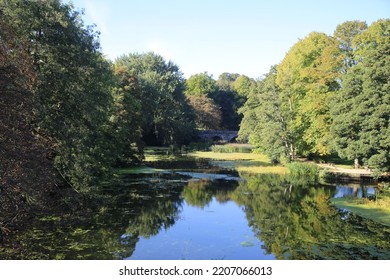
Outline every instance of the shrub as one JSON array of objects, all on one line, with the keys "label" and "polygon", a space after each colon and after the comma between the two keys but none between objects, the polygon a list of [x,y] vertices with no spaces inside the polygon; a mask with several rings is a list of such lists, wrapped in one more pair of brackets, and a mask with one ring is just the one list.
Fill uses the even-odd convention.
[{"label": "shrub", "polygon": [[190,151],[210,151],[211,142],[192,142],[187,146],[187,150]]},{"label": "shrub", "polygon": [[337,175],[335,173],[327,171],[321,171],[320,174],[320,178],[322,182],[329,183],[333,183],[337,181]]},{"label": "shrub", "polygon": [[226,145],[213,145],[211,148],[212,151],[216,153],[251,153],[252,151],[252,147],[249,145],[242,145],[232,144],[228,144]]},{"label": "shrub", "polygon": [[316,165],[307,163],[295,162],[288,164],[287,167],[289,171],[289,176],[292,182],[299,184],[314,183],[318,183],[319,177],[319,169]]}]

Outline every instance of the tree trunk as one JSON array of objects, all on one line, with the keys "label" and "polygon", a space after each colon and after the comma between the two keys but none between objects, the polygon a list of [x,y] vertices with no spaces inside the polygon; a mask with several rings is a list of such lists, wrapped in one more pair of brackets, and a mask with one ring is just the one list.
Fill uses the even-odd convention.
[{"label": "tree trunk", "polygon": [[359,163],[359,159],[357,158],[355,158],[354,161],[354,165],[355,169],[358,169],[360,167]]},{"label": "tree trunk", "polygon": [[294,161],[295,157],[295,153],[293,144],[291,142],[290,147],[290,157],[291,161]]}]

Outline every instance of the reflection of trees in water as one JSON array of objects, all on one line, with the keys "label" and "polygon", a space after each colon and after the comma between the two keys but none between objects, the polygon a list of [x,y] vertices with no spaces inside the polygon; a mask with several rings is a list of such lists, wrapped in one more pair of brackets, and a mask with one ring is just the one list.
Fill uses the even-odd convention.
[{"label": "reflection of trees in water", "polygon": [[289,188],[291,183],[276,175],[267,175],[263,176],[248,177],[246,182],[242,182],[232,195],[233,199],[244,206],[249,223],[258,238],[264,241],[266,253],[272,253],[279,259],[352,259],[359,258],[366,259],[377,258],[388,259],[390,255],[390,229],[379,226],[373,222],[351,215],[346,219],[342,219],[338,210],[330,206],[329,199],[333,194],[334,190],[329,187],[313,187],[305,185]]},{"label": "reflection of trees in water", "polygon": [[163,179],[161,182],[148,185],[135,185],[135,187],[110,187],[97,194],[100,209],[93,213],[82,213],[67,216],[46,218],[37,222],[29,229],[15,236],[15,241],[21,245],[18,249],[0,250],[0,259],[121,259],[131,256],[140,237],[148,238],[157,234],[163,228],[167,229],[174,224],[177,219],[181,204],[180,194],[182,189],[182,183],[170,183],[168,189]]},{"label": "reflection of trees in water", "polygon": [[211,181],[207,180],[198,180],[196,181],[189,181],[187,185],[188,186],[185,186],[183,190],[182,195],[185,200],[189,205],[199,207],[203,209],[206,206],[212,201],[213,194],[212,190]]},{"label": "reflection of trees in water", "polygon": [[25,231],[15,236],[16,249],[0,249],[0,259],[121,259],[131,256],[140,237],[148,238],[158,234],[160,230],[169,228],[177,221],[182,205],[183,199],[190,205],[203,208],[214,198],[221,203],[231,200],[242,206],[246,214],[248,223],[257,237],[264,242],[264,250],[280,259],[353,259],[357,258],[368,259],[390,259],[390,229],[349,214],[341,213],[329,205],[329,198],[335,194],[335,188],[318,186],[314,187],[289,181],[288,178],[273,174],[265,174],[256,176],[245,176],[246,181],[200,180],[190,181],[185,185],[180,181],[175,181],[170,178],[139,178],[126,186],[105,187],[96,195],[98,210],[84,213],[68,214],[58,218],[48,217],[38,222]]},{"label": "reflection of trees in water", "polygon": [[238,184],[236,181],[214,180],[215,181],[203,180],[190,180],[184,188],[182,192],[182,196],[189,205],[202,208],[206,207],[212,200],[214,196],[219,203],[224,203],[230,200],[230,193],[236,188]]}]

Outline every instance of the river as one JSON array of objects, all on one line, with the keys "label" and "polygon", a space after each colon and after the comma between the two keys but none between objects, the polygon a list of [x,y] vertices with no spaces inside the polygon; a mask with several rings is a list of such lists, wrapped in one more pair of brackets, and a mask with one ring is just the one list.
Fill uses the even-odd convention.
[{"label": "river", "polygon": [[24,249],[0,250],[0,259],[167,259],[173,260],[186,259],[194,260],[249,259],[390,259],[390,227],[362,218],[342,209],[335,208],[329,200],[334,197],[368,195],[375,193],[375,185],[339,185],[329,186],[295,183],[285,176],[274,174],[263,174],[251,175],[221,168],[209,161],[201,160],[160,162],[143,169],[139,173],[123,174],[116,182],[99,187],[94,194],[98,206],[88,213],[74,213],[61,216],[37,217],[28,228],[20,231],[14,240]]}]

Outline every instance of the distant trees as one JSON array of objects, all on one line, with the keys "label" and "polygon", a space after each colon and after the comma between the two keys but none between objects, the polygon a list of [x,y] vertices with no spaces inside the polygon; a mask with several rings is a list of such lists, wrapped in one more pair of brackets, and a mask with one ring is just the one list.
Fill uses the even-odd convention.
[{"label": "distant trees", "polygon": [[192,107],[195,113],[195,123],[197,128],[204,129],[220,129],[221,122],[222,118],[221,112],[212,99],[207,97],[194,95],[192,96],[188,96],[188,102]]},{"label": "distant trees", "polygon": [[241,139],[249,138],[250,142],[275,160],[285,157],[292,159],[297,155],[325,155],[336,152],[344,158],[361,160],[377,171],[388,171],[390,150],[389,141],[389,75],[388,55],[390,43],[389,38],[389,20],[380,20],[367,28],[364,22],[353,21],[338,25],[333,38],[322,33],[313,32],[293,46],[280,64],[271,70],[258,84],[257,89],[248,95],[248,100],[240,111],[244,115],[239,134]]},{"label": "distant trees", "polygon": [[193,107],[196,114],[197,124],[199,128],[212,129],[219,126],[222,129],[237,130],[241,121],[242,116],[238,113],[238,109],[243,105],[246,100],[246,96],[252,89],[255,85],[255,81],[245,76],[234,73],[222,73],[216,82],[207,72],[196,74],[188,78],[186,82],[186,88],[185,92],[192,106],[200,106],[200,104],[208,104],[208,108],[212,109],[213,113],[209,112],[214,116],[221,115],[218,126],[216,119],[213,117],[212,126],[204,125],[211,122],[205,119],[206,114],[202,108]]},{"label": "distant trees", "polygon": [[[109,176],[118,165],[133,164],[142,160],[142,148],[144,144],[169,145],[180,145],[191,140],[195,126],[202,129],[240,129],[240,139],[247,139],[275,161],[285,158],[293,159],[297,155],[324,155],[336,152],[343,157],[360,161],[381,172],[389,170],[389,44],[389,20],[381,20],[368,27],[364,22],[354,21],[338,25],[333,37],[315,31],[292,47],[282,62],[259,81],[234,73],[222,73],[216,81],[206,72],[194,75],[185,80],[178,66],[154,53],[122,55],[113,64],[101,55],[97,32],[90,27],[85,27],[78,12],[73,7],[58,0],[38,1],[8,0],[3,2],[0,14],[0,89],[5,92],[15,89],[22,90],[29,94],[29,106],[23,107],[36,136],[45,139],[55,168],[64,180],[78,190],[86,190]],[[3,120],[3,127],[18,126]]]},{"label": "distant trees", "polygon": [[239,134],[239,139],[243,141],[248,139],[250,143],[263,153],[269,156],[273,162],[277,162],[292,155],[294,151],[294,136],[291,124],[293,119],[293,115],[290,109],[288,100],[281,93],[281,89],[276,83],[277,70],[274,66],[262,81],[258,81],[257,88],[248,96],[248,100],[240,110],[244,117],[241,123]]},{"label": "distant trees", "polygon": [[242,117],[242,116],[239,112],[239,108],[241,108],[245,102],[247,97],[246,94],[251,91],[255,81],[243,75],[226,73],[222,73],[217,80],[217,84],[219,85],[219,89],[218,93],[214,97],[215,102],[221,107],[222,117],[222,122],[221,126],[225,129],[232,130],[238,130]]},{"label": "distant trees", "polygon": [[195,114],[195,123],[197,128],[202,129],[219,129],[221,124],[222,118],[221,108],[216,104],[213,98],[215,97],[218,91],[218,87],[216,82],[211,75],[206,72],[193,75],[186,80],[185,85],[185,90],[184,92],[187,97],[188,102],[192,108],[192,109]]},{"label": "distant trees", "polygon": [[134,80],[138,87],[138,92],[132,95],[139,107],[142,138],[148,144],[168,145],[175,144],[181,144],[189,141],[192,137],[194,126],[193,112],[187,102],[183,93],[184,87],[184,78],[177,65],[171,62],[167,62],[159,55],[152,53],[134,54],[124,55],[118,58],[115,62],[115,67],[119,76],[129,77]]}]

